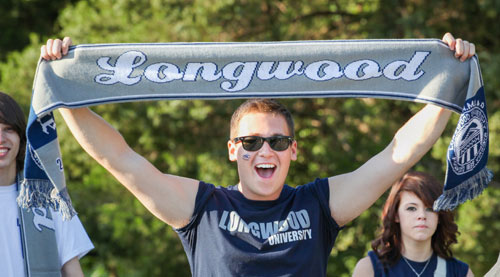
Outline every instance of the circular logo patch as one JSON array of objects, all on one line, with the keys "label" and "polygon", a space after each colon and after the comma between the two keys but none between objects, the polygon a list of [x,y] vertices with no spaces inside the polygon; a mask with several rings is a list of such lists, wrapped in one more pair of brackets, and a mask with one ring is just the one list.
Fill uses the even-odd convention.
[{"label": "circular logo patch", "polygon": [[487,118],[480,105],[484,107],[484,102],[479,105],[472,105],[469,109],[462,113],[458,123],[457,129],[450,144],[450,161],[453,172],[457,175],[463,175],[473,170],[481,160],[486,148],[488,140],[488,131]]}]

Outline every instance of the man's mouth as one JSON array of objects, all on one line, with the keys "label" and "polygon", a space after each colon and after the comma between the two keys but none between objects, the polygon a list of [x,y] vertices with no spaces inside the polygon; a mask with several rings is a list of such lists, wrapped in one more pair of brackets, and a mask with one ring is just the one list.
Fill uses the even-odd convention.
[{"label": "man's mouth", "polygon": [[256,171],[259,176],[263,178],[270,178],[273,174],[276,168],[277,167],[273,164],[259,164],[255,166]]}]

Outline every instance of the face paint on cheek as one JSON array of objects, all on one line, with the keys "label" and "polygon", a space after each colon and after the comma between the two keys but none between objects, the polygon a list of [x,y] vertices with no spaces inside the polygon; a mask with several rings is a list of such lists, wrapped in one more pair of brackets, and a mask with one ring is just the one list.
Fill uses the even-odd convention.
[{"label": "face paint on cheek", "polygon": [[243,154],[242,158],[245,160],[249,160],[250,159],[250,155],[248,154]]}]

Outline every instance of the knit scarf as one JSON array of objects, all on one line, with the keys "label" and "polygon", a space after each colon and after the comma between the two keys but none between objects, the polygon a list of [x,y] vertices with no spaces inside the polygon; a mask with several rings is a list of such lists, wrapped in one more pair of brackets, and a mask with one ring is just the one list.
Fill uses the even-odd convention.
[{"label": "knit scarf", "polygon": [[[57,243],[55,233],[55,227],[52,214],[49,208],[35,208],[25,209],[20,207],[19,212],[20,220],[19,225],[21,229],[21,239],[25,272],[25,277],[50,277],[61,276],[61,268],[59,262],[59,257]],[[22,180],[22,175],[18,174],[16,181],[16,186],[19,187],[20,180]]]},{"label": "knit scarf", "polygon": [[486,167],[489,140],[485,98],[478,58],[474,57],[465,62],[460,62],[445,44],[435,39],[420,40],[355,40],[235,43],[165,43],[143,44],[101,44],[72,46],[65,58],[55,61],[39,60],[34,81],[32,100],[27,132],[28,139],[25,163],[25,180],[18,202],[26,207],[51,206],[68,218],[75,214],[66,186],[54,119],[52,111],[60,107],[72,108],[119,102],[173,99],[226,99],[263,97],[267,98],[344,97],[393,99],[435,104],[462,114],[448,149],[446,179],[443,193],[433,206],[436,210],[453,209],[459,204],[480,194],[492,177],[492,173]]}]

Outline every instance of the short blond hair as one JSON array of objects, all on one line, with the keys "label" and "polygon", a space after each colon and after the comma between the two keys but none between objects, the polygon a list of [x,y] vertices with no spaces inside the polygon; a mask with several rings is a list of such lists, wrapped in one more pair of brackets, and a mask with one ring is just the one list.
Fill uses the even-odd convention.
[{"label": "short blond hair", "polygon": [[281,115],[285,118],[289,132],[290,136],[294,137],[294,123],[293,118],[290,112],[284,105],[273,99],[259,98],[257,99],[250,99],[241,104],[235,111],[232,116],[230,126],[230,138],[234,139],[237,134],[240,120],[245,115],[252,112],[269,113],[275,115]]}]

